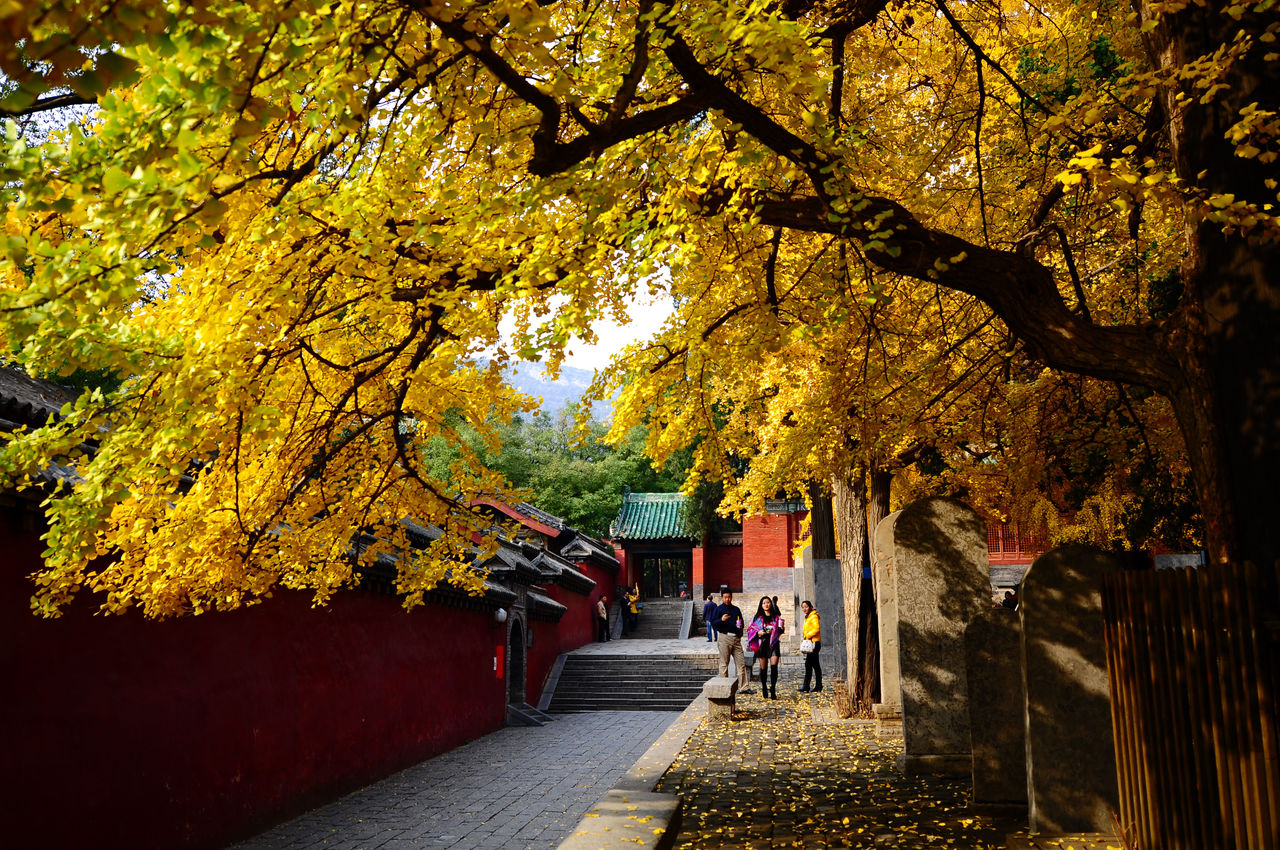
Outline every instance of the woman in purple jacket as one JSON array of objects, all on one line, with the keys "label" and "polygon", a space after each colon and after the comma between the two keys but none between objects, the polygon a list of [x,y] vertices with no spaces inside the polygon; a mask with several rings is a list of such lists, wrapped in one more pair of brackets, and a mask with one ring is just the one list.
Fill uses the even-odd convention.
[{"label": "woman in purple jacket", "polygon": [[768,596],[761,599],[756,612],[746,632],[748,647],[760,663],[760,679],[763,698],[777,699],[778,666],[780,659],[780,639],[785,629],[785,622]]}]

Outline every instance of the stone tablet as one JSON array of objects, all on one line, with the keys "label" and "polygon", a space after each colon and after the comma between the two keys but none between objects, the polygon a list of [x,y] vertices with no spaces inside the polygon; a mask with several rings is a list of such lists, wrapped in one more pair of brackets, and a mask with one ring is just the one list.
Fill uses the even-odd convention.
[{"label": "stone tablet", "polygon": [[825,675],[832,678],[843,677],[846,669],[846,655],[843,583],[839,559],[816,559],[812,560],[814,593],[812,601],[820,616],[822,637],[821,664]]},{"label": "stone tablet", "polygon": [[897,591],[896,572],[893,566],[894,526],[901,512],[890,513],[878,524],[874,534],[872,563],[873,573],[873,587],[876,597],[878,629],[880,642],[881,712],[886,714],[901,713],[901,689],[899,672]]},{"label": "stone tablet", "polygon": [[804,618],[801,608],[801,602],[807,600],[813,603],[814,594],[812,560],[812,548],[806,545],[800,557],[796,558],[793,573],[793,603],[784,640],[790,638],[791,649],[798,649],[803,628]]},{"label": "stone tablet", "polygon": [[964,651],[964,630],[969,622],[990,606],[990,577],[985,523],[972,509],[952,499],[930,498],[916,502],[901,511],[893,525],[893,570],[896,574],[898,621],[898,646],[902,700],[904,751],[900,764],[905,774],[933,773],[970,777],[972,768],[967,678]]},{"label": "stone tablet", "polygon": [[1026,805],[1027,787],[1023,684],[1021,665],[1021,626],[1017,611],[996,606],[983,611],[967,625],[964,636],[971,730],[973,801],[975,805]]},{"label": "stone tablet", "polygon": [[1054,549],[1037,559],[1025,576],[1019,596],[1022,637],[1030,826],[1033,832],[1113,832],[1112,815],[1119,807],[1100,588],[1104,574],[1121,568],[1116,558],[1086,546],[1068,546]]}]

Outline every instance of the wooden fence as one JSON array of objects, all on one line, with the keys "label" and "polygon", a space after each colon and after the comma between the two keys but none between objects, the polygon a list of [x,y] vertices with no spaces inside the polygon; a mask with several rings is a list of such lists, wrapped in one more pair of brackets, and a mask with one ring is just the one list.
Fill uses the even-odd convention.
[{"label": "wooden fence", "polygon": [[1275,610],[1275,583],[1251,566],[1114,573],[1104,583],[1103,601],[1121,805],[1121,825],[1130,846],[1143,850],[1273,850],[1280,847],[1280,764],[1276,698],[1279,681]]}]

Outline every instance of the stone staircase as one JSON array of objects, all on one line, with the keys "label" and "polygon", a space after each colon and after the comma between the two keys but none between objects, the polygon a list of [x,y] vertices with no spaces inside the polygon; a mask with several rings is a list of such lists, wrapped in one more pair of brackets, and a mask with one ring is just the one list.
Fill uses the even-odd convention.
[{"label": "stone staircase", "polygon": [[644,601],[645,608],[640,612],[636,631],[627,633],[624,637],[628,639],[680,639],[688,636],[680,634],[686,609],[691,603],[687,600],[655,599]]},{"label": "stone staircase", "polygon": [[541,726],[556,719],[527,703],[512,703],[507,705],[507,726]]},{"label": "stone staircase", "polygon": [[711,656],[687,655],[648,656],[644,655],[571,655],[566,657],[548,709],[552,714],[607,710],[654,711],[682,711],[700,694],[704,683],[718,672],[718,660]]}]

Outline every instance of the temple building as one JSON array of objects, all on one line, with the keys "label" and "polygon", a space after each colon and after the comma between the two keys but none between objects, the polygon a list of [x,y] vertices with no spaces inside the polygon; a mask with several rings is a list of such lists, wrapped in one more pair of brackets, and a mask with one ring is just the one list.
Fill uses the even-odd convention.
[{"label": "temple building", "polygon": [[795,550],[802,539],[801,524],[808,513],[802,501],[774,500],[767,502],[765,515],[747,517],[734,528],[711,531],[700,541],[689,530],[683,507],[685,498],[679,493],[626,493],[618,515],[611,527],[611,537],[626,585],[641,585],[642,594],[648,598],[690,596],[697,599],[726,587],[746,600],[765,595],[789,598],[793,592],[792,570]]}]

